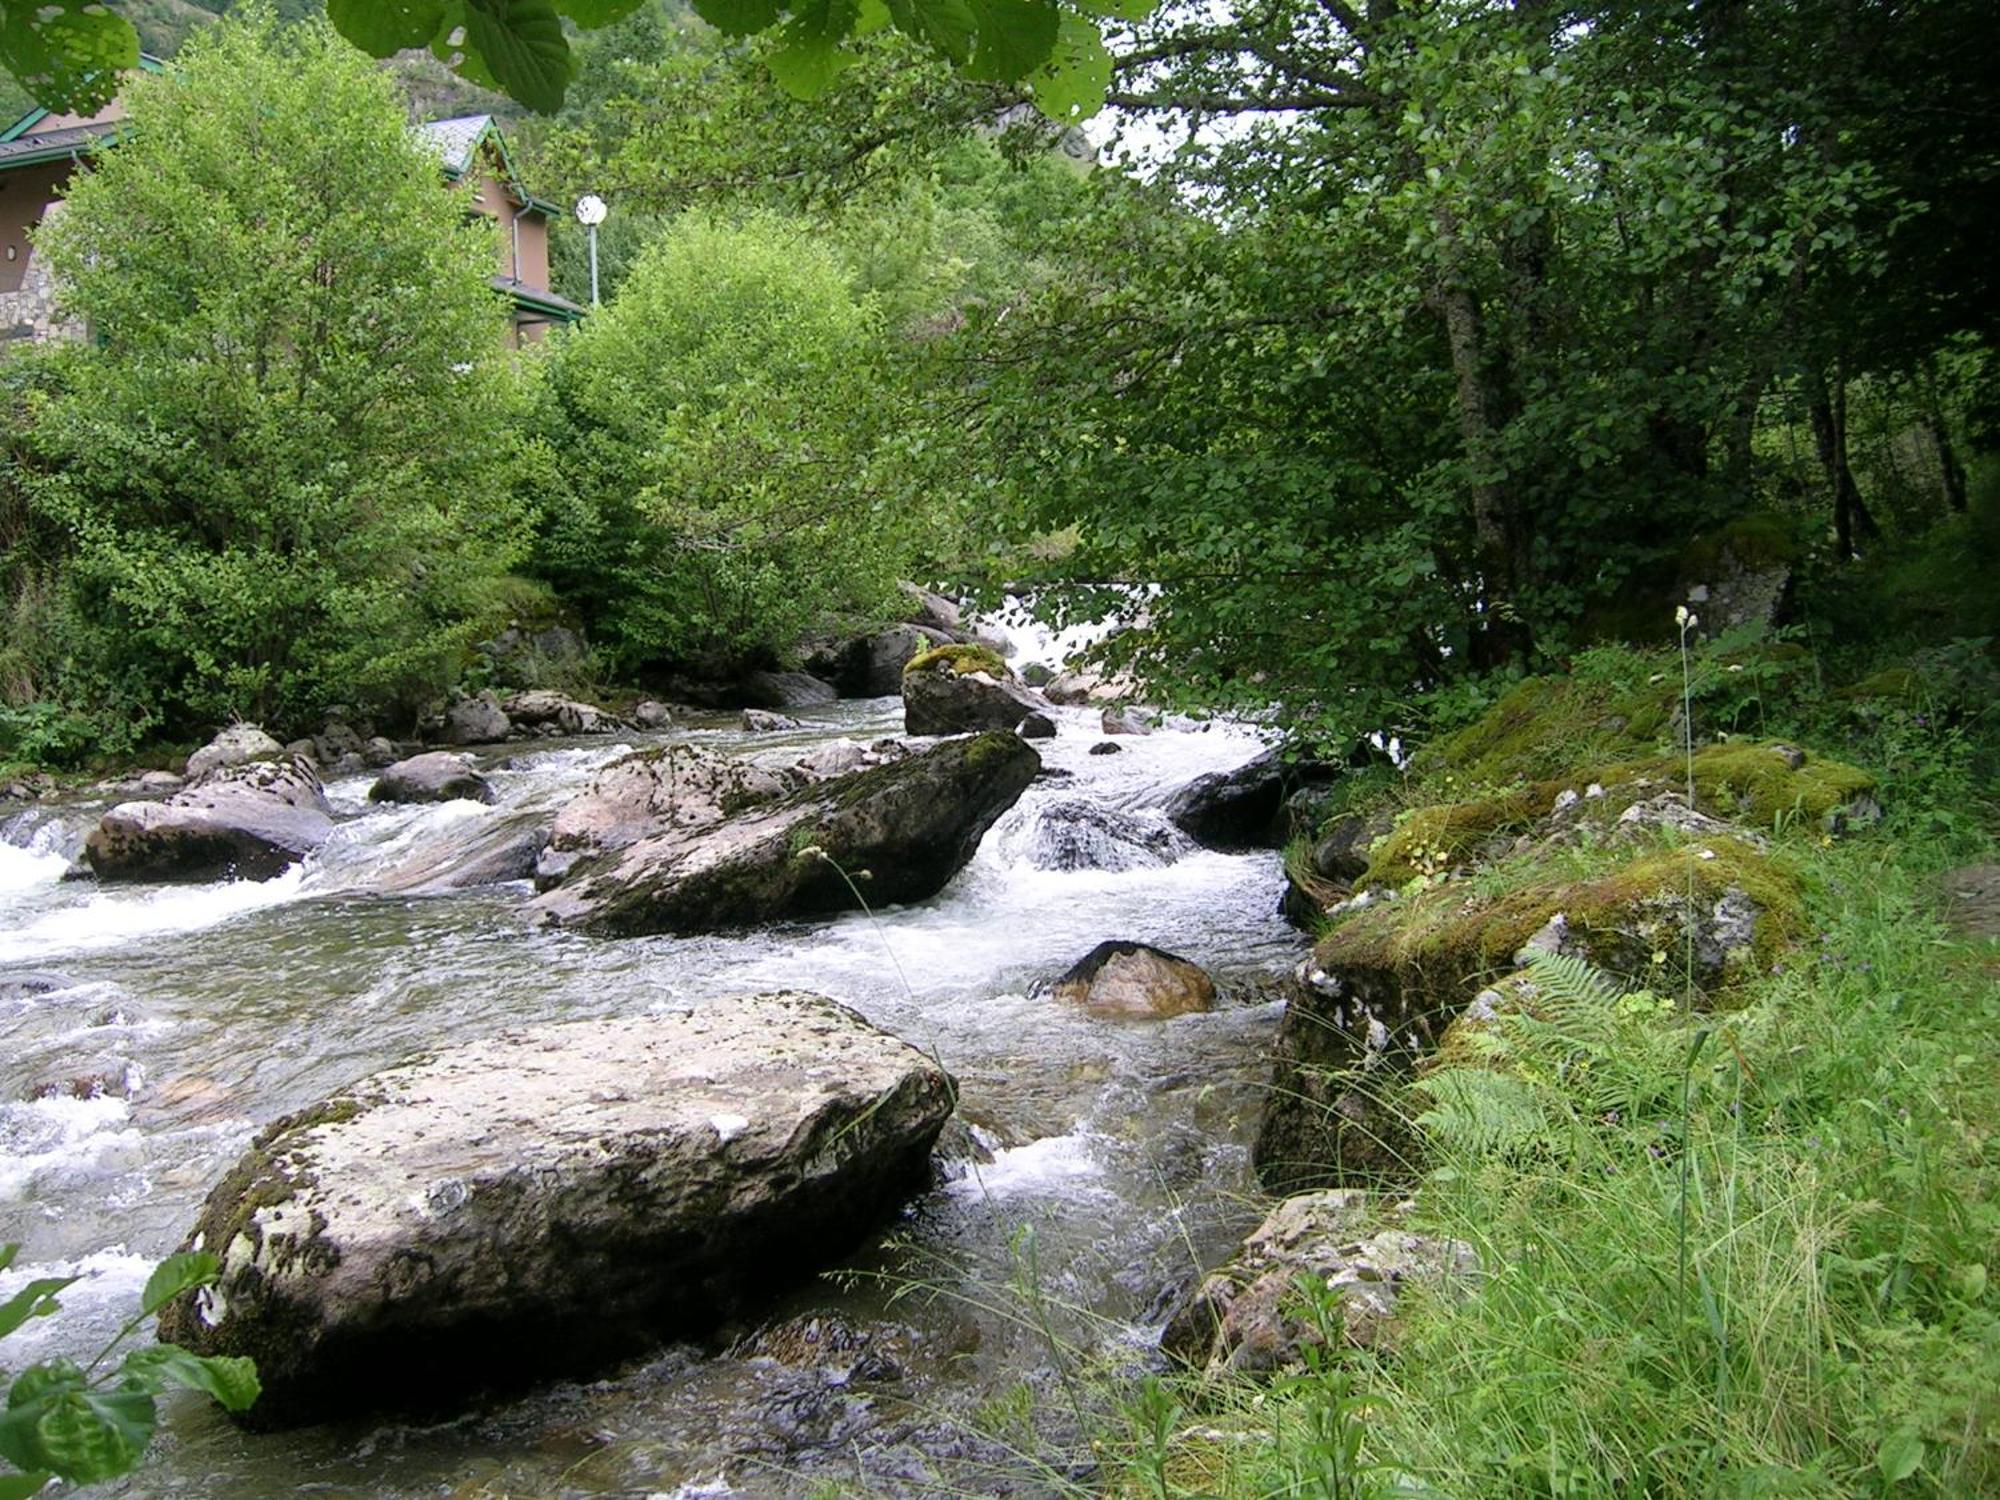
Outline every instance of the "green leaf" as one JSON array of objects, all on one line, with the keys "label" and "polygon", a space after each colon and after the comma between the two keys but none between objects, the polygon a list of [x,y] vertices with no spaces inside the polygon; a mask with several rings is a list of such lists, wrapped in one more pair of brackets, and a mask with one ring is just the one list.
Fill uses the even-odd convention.
[{"label": "green leaf", "polygon": [[89,114],[101,109],[117,93],[121,74],[139,65],[139,41],[131,22],[96,0],[0,0],[0,64],[26,87],[37,103],[50,110]]},{"label": "green leaf", "polygon": [[1074,9],[1083,15],[1106,17],[1130,21],[1143,20],[1157,8],[1156,0],[1071,0]]},{"label": "green leaf", "polygon": [[1924,1455],[1924,1442],[1913,1428],[1904,1428],[1884,1439],[1878,1448],[1876,1456],[1876,1466],[1886,1482],[1893,1484],[1913,1476],[1921,1466]]},{"label": "green leaf", "polygon": [[150,1316],[187,1291],[212,1283],[220,1271],[220,1261],[215,1255],[204,1252],[184,1252],[167,1257],[152,1272],[142,1292],[141,1316]]},{"label": "green leaf", "polygon": [[1095,22],[1082,16],[1066,13],[1061,17],[1056,45],[1047,62],[1024,80],[1038,110],[1052,120],[1073,125],[1101,111],[1112,80],[1112,60]]},{"label": "green leaf", "polygon": [[85,1390],[85,1376],[74,1363],[65,1359],[34,1365],[16,1377],[8,1393],[8,1409],[0,1418],[0,1456],[21,1470],[30,1471],[56,1468],[45,1452],[38,1427],[39,1420],[63,1394]]},{"label": "green leaf", "polygon": [[38,1279],[27,1284],[0,1306],[0,1338],[10,1334],[32,1317],[46,1316],[56,1311],[59,1305],[53,1295],[74,1283],[78,1277]]},{"label": "green leaf", "polygon": [[402,50],[427,46],[436,35],[444,17],[443,0],[327,0],[327,16],[338,33],[368,54],[382,59]]},{"label": "green leaf", "polygon": [[693,7],[699,16],[727,36],[746,36],[766,29],[775,23],[783,12],[782,0],[693,0]]},{"label": "green leaf", "polygon": [[888,0],[889,10],[897,29],[928,46],[956,66],[962,66],[971,58],[976,24],[969,0]]},{"label": "green leaf", "polygon": [[205,1392],[230,1411],[246,1411],[262,1391],[253,1360],[245,1357],[200,1356],[174,1345],[161,1344],[129,1354],[121,1367],[121,1376],[130,1387],[155,1394],[170,1385]]},{"label": "green leaf", "polygon": [[55,1475],[47,1471],[35,1471],[23,1474],[0,1476],[0,1500],[27,1500],[46,1486]]},{"label": "green leaf", "polygon": [[983,81],[1011,83],[1019,82],[1050,59],[1059,37],[1060,15],[1055,5],[1047,0],[967,0],[975,21],[974,53],[964,70],[968,77]]},{"label": "green leaf", "polygon": [[468,0],[464,13],[464,51],[478,57],[488,75],[509,96],[539,112],[549,114],[560,108],[572,71],[572,59],[560,18],[549,0]]},{"label": "green leaf", "polygon": [[129,1472],[139,1461],[154,1432],[157,1415],[153,1396],[137,1391],[92,1392],[72,1389],[53,1396],[34,1424],[42,1456],[40,1462],[61,1477],[79,1483],[93,1483]]},{"label": "green leaf", "polygon": [[779,44],[765,59],[775,79],[793,96],[808,100],[820,97],[853,58],[840,47],[859,19],[859,7],[855,0],[810,0],[778,33]]},{"label": "green leaf", "polygon": [[21,1247],[18,1242],[0,1244],[0,1271],[7,1269],[15,1259]]}]

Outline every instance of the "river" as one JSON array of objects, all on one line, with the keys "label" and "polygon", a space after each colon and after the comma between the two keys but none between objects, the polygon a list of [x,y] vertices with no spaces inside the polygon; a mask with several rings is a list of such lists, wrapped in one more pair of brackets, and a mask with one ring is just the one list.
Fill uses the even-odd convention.
[{"label": "river", "polygon": [[[750,992],[799,987],[832,996],[940,1058],[961,1084],[960,1115],[988,1160],[959,1160],[841,1275],[808,1279],[778,1296],[765,1323],[728,1328],[582,1382],[547,1383],[420,1421],[363,1420],[252,1437],[194,1398],[173,1398],[145,1469],[94,1494],[238,1500],[273,1496],[414,1497],[1049,1494],[1086,1475],[1077,1422],[1110,1374],[1146,1366],[1167,1291],[1222,1254],[1259,1216],[1248,1155],[1278,1012],[1272,982],[1302,948],[1278,914],[1278,858],[1194,851],[1160,868],[1060,871],[1038,868],[1038,820],[1068,799],[1155,818],[1167,795],[1200,773],[1241,764],[1261,747],[1245,727],[1177,722],[1098,756],[1097,709],[1057,709],[1060,736],[1037,747],[1064,777],[1038,780],[941,895],[911,907],[713,937],[612,940],[528,927],[525,883],[426,897],[375,894],[448,844],[552,812],[601,766],[636,747],[680,739],[778,764],[825,740],[900,733],[899,699],[800,710],[802,730],[749,736],[724,715],[693,717],[661,734],[536,743],[480,758],[499,795],[494,806],[371,807],[366,776],[328,785],[341,824],[333,842],[281,878],[262,883],[108,887],[60,878],[104,803],[76,802],[0,817],[0,1239],[24,1242],[0,1297],[33,1275],[81,1275],[60,1312],[0,1344],[7,1368],[59,1353],[87,1357],[120,1323],[154,1261],[178,1247],[206,1193],[260,1126],[402,1056],[518,1025],[711,1005]],[[1106,938],[1149,940],[1208,966],[1223,991],[1216,1011],[1165,1022],[1104,1021],[1033,991]]]}]

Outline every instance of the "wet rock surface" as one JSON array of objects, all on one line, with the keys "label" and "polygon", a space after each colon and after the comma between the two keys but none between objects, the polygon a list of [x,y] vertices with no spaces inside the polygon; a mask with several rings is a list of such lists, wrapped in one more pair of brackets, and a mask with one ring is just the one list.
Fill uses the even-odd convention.
[{"label": "wet rock surface", "polygon": [[1213,1007],[1216,995],[1215,983],[1203,969],[1182,957],[1140,942],[1112,940],[1100,944],[1049,985],[1051,996],[1065,1003],[1079,1005],[1096,1014],[1114,1018],[1163,1019],[1206,1011]]},{"label": "wet rock surface", "polygon": [[513,1032],[379,1072],[266,1130],[211,1195],[187,1241],[222,1257],[219,1285],[171,1304],[161,1317],[161,1337],[202,1352],[255,1357],[265,1390],[250,1419],[260,1426],[292,1425],[360,1407],[426,1404],[524,1367],[519,1349],[535,1348],[534,1375],[589,1367],[663,1333],[705,1329],[852,1246],[927,1177],[928,1152],[951,1109],[952,1081],[922,1054],[820,996],[786,992],[718,1003],[694,1013],[552,1025]]},{"label": "wet rock surface", "polygon": [[1023,832],[1026,858],[1035,868],[1056,871],[1094,870],[1119,871],[1168,865],[1194,849],[1192,842],[1170,825],[1155,817],[1113,808],[1086,799],[1064,797],[1041,805]]},{"label": "wet rock surface", "polygon": [[1328,767],[1287,763],[1276,751],[1269,751],[1235,770],[1201,776],[1174,794],[1167,804],[1167,815],[1173,823],[1204,847],[1227,851],[1280,847],[1292,833],[1283,814],[1288,795],[1300,787],[1328,781],[1333,774]]},{"label": "wet rock surface", "polygon": [[[642,837],[598,858],[575,864],[529,910],[536,921],[618,935],[703,931],[856,909],[864,882],[870,905],[920,900],[935,894],[971,857],[985,831],[1013,804],[1041,768],[1038,755],[1010,732],[950,741],[899,761],[806,787],[775,802],[737,811],[711,792],[693,810],[712,808],[719,818],[681,816],[649,825]],[[550,846],[564,836],[569,809],[563,810]]]},{"label": "wet rock surface", "polygon": [[260,880],[278,874],[327,840],[334,826],[319,778],[305,761],[290,757],[223,766],[206,772],[198,783],[161,800],[123,803],[106,812],[85,842],[84,857],[93,873],[106,880],[205,881],[230,878]]}]

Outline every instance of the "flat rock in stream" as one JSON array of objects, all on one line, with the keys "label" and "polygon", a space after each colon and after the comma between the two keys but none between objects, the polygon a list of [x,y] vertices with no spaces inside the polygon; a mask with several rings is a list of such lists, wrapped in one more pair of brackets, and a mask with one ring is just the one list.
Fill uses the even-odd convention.
[{"label": "flat rock in stream", "polygon": [[201,1353],[253,1356],[265,1391],[245,1420],[263,1428],[317,1421],[359,1407],[435,1406],[466,1389],[590,1369],[665,1335],[698,1333],[751,1308],[855,1245],[927,1179],[929,1152],[952,1108],[954,1082],[923,1054],[821,996],[785,993],[721,1001],[692,1013],[547,1025],[464,1046],[375,1074],[264,1131],[210,1196],[186,1244],[222,1258],[220,1282],[168,1305],[159,1336]]},{"label": "flat rock in stream", "polygon": [[306,761],[291,757],[223,766],[207,772],[199,783],[162,800],[122,803],[105,813],[85,843],[84,856],[94,874],[104,880],[207,881],[230,878],[263,879],[275,876],[326,841],[334,826],[319,778]]},{"label": "flat rock in stream", "polygon": [[857,909],[865,898],[871,907],[921,900],[936,894],[971,857],[984,833],[1019,797],[1041,768],[1036,751],[1012,733],[993,732],[945,742],[901,760],[805,787],[778,800],[733,811],[725,796],[713,799],[714,817],[682,819],[677,808],[633,843],[571,866],[557,885],[528,908],[540,921],[616,935],[701,932]]}]

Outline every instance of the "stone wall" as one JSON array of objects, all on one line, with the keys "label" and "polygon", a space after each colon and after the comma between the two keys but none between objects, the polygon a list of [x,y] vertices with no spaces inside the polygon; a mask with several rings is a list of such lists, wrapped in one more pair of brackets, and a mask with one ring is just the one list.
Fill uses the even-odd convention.
[{"label": "stone wall", "polygon": [[[58,288],[45,258],[36,254],[30,261],[17,291],[0,291],[0,348],[17,341],[41,342],[54,338],[82,339],[88,331],[80,321],[61,317],[57,305]],[[46,212],[43,223],[53,219],[63,206],[54,203]]]}]

